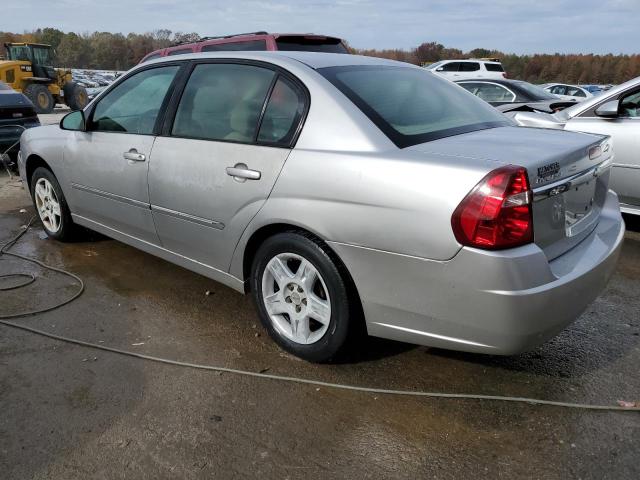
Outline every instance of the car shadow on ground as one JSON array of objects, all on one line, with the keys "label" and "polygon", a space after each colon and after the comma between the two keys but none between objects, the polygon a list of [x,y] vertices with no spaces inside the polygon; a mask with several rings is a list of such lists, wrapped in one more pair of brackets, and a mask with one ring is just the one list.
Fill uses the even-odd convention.
[{"label": "car shadow on ground", "polygon": [[627,230],[640,233],[640,215],[637,215],[623,214],[623,218],[625,222]]}]

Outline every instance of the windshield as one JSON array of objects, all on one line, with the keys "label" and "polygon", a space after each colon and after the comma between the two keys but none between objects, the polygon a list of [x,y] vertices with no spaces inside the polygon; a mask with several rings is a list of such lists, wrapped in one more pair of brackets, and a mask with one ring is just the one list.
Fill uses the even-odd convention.
[{"label": "windshield", "polygon": [[8,55],[9,60],[25,61],[32,61],[31,54],[30,50],[28,46],[20,45],[12,45],[7,47]]},{"label": "windshield", "polygon": [[515,81],[514,83],[532,97],[532,100],[556,100],[560,98],[546,91],[542,88],[538,86],[522,81]]},{"label": "windshield", "polygon": [[513,124],[508,119],[488,104],[473,96],[458,86],[418,68],[371,65],[364,66],[329,67],[318,70],[357,106],[400,148],[441,138],[483,129]]},{"label": "windshield", "polygon": [[424,67],[425,68],[429,70],[430,70],[434,69],[443,64],[442,60],[437,62],[433,63]]}]

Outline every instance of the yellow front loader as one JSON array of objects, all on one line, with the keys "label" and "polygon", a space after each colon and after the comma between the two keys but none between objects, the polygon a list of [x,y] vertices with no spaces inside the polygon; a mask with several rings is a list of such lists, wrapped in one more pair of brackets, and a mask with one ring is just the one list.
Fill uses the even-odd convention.
[{"label": "yellow front loader", "polygon": [[67,69],[57,69],[52,67],[53,59],[53,51],[50,45],[31,43],[5,43],[6,60],[0,60],[0,81],[4,82],[15,90],[23,93],[30,99],[38,113],[50,113],[54,108],[56,103],[65,104],[73,110],[78,110],[84,108],[88,102],[88,96],[85,87],[73,82],[71,71]]}]

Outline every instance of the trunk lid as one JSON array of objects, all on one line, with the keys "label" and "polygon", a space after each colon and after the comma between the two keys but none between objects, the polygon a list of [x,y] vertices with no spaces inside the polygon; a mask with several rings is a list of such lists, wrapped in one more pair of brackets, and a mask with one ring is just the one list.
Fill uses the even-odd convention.
[{"label": "trunk lid", "polygon": [[556,258],[575,246],[593,231],[597,224],[608,188],[610,166],[613,159],[612,144],[607,136],[546,129],[515,127],[503,127],[478,131],[446,138],[410,147],[407,149],[457,157],[475,158],[479,160],[495,162],[497,166],[512,164],[526,168],[533,193],[533,213],[534,241],[545,253],[549,260]]}]

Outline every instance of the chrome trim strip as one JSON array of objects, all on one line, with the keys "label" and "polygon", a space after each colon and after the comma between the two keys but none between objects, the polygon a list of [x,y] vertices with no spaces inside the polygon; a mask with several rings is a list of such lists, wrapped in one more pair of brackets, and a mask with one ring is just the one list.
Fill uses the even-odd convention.
[{"label": "chrome trim strip", "polygon": [[223,223],[208,219],[192,215],[177,211],[154,205],[151,205],[151,210],[165,215],[199,224],[205,226],[221,230],[225,228],[225,226]]},{"label": "chrome trim strip", "polygon": [[72,188],[78,190],[82,191],[113,200],[124,203],[141,208],[150,209],[150,204],[148,203],[104,191],[90,187],[80,184],[75,183],[71,183]]},{"label": "chrome trim strip", "polygon": [[613,165],[611,159],[608,159],[598,165],[587,170],[555,182],[532,190],[533,192],[533,201],[536,202],[563,193],[573,187],[581,184],[591,179],[596,178],[605,170],[609,168]]},{"label": "chrome trim strip", "polygon": [[449,341],[462,344],[488,348],[496,348],[493,346],[487,345],[457,338],[440,335],[417,330],[411,329],[404,327],[388,324],[376,322],[372,322],[376,325],[398,330],[403,331],[409,333],[421,335],[442,340]]},{"label": "chrome trim strip", "polygon": [[624,164],[617,163],[613,163],[611,166],[613,167],[622,168],[636,169],[640,169],[640,165]]}]

